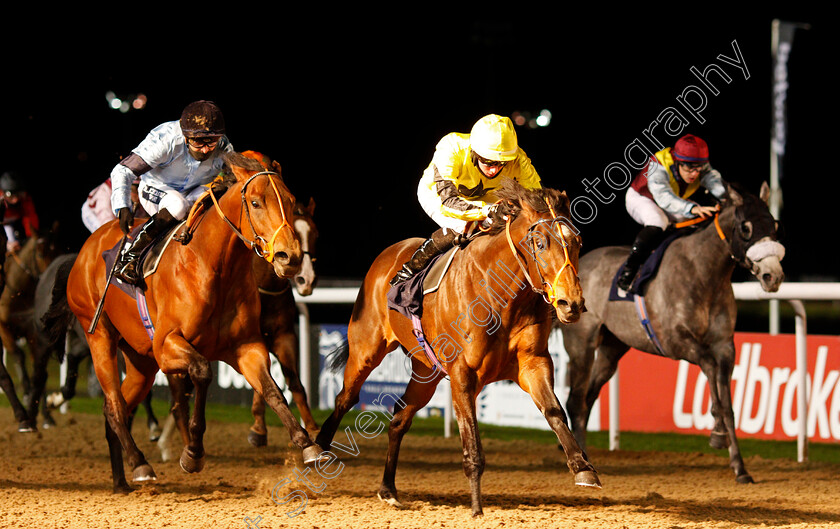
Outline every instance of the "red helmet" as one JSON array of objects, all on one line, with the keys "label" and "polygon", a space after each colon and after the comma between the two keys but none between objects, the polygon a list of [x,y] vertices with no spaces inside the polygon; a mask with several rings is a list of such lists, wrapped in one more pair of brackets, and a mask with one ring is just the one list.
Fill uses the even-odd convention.
[{"label": "red helmet", "polygon": [[695,163],[705,163],[709,161],[709,151],[706,142],[700,138],[691,134],[687,134],[679,139],[672,150],[673,157],[679,161]]}]

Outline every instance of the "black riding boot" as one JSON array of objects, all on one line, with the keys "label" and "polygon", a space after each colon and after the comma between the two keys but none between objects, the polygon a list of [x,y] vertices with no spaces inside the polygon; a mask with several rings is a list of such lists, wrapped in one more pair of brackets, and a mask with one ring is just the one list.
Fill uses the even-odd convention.
[{"label": "black riding boot", "polygon": [[401,282],[411,278],[415,274],[421,270],[436,256],[463,242],[464,239],[462,235],[452,230],[442,228],[435,231],[430,238],[423,242],[408,261],[402,267],[390,281],[390,285],[394,286]]},{"label": "black riding boot", "polygon": [[115,277],[128,284],[137,285],[141,278],[137,268],[139,259],[143,252],[156,240],[158,236],[164,233],[178,222],[165,208],[149,218],[133,241],[123,249],[119,257],[119,262],[115,268]]},{"label": "black riding boot", "polygon": [[654,226],[645,226],[638,234],[632,246],[631,252],[627,259],[623,270],[617,281],[617,287],[627,292],[631,292],[631,287],[639,269],[652,252],[661,241],[664,232],[661,228]]}]

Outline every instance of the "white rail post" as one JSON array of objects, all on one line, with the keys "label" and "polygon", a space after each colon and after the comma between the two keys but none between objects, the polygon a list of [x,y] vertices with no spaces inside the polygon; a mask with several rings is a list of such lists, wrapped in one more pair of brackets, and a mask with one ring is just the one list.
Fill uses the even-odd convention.
[{"label": "white rail post", "polygon": [[609,414],[609,451],[620,450],[620,435],[619,412],[620,407],[619,402],[619,371],[617,366],[614,374],[609,381],[609,397],[610,401]]},{"label": "white rail post", "polygon": [[797,459],[800,463],[808,461],[808,447],[807,422],[809,397],[808,393],[807,344],[807,328],[806,315],[803,303],[798,300],[789,300],[795,311],[795,339],[796,361],[798,377],[797,405],[798,423],[797,454]]},{"label": "white rail post", "polygon": [[299,337],[298,335],[299,344],[300,379],[306,393],[308,403],[310,407],[315,407],[316,403],[313,402],[313,393],[311,390],[311,375],[312,371],[311,366],[310,327],[310,316],[308,308],[305,303],[299,302],[296,303],[299,313]]},{"label": "white rail post", "polygon": [[444,419],[444,438],[451,438],[452,436],[453,406],[452,401],[451,386],[448,382],[444,384],[445,390],[445,396]]}]

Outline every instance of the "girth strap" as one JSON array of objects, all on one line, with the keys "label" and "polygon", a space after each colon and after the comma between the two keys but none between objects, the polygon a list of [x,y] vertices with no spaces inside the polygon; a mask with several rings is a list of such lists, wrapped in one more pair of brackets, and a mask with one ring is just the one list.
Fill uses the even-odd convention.
[{"label": "girth strap", "polygon": [[418,342],[421,346],[430,362],[441,372],[448,376],[448,372],[446,369],[438,359],[435,353],[425,338],[422,328],[421,320],[415,316],[412,316],[413,332]]},{"label": "girth strap", "polygon": [[634,304],[636,308],[639,319],[647,335],[655,345],[660,355],[666,356],[663,348],[659,340],[654,331],[646,309],[646,305],[644,297],[638,294],[635,294]]}]

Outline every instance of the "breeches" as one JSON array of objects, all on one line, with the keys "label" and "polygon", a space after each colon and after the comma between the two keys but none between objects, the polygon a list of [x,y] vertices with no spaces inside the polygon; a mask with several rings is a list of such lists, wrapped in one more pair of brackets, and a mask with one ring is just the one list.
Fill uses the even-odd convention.
[{"label": "breeches", "polygon": [[152,216],[162,209],[166,209],[176,220],[183,220],[187,215],[192,206],[200,196],[206,192],[207,188],[203,186],[199,186],[191,190],[185,194],[173,188],[163,185],[158,185],[152,186],[141,180],[138,189],[140,202],[144,209]]},{"label": "breeches", "polygon": [[686,219],[686,217],[670,215],[657,205],[655,201],[645,196],[640,194],[631,187],[629,187],[625,196],[625,202],[626,210],[635,221],[644,226],[655,226],[664,230],[673,222],[678,222]]}]

